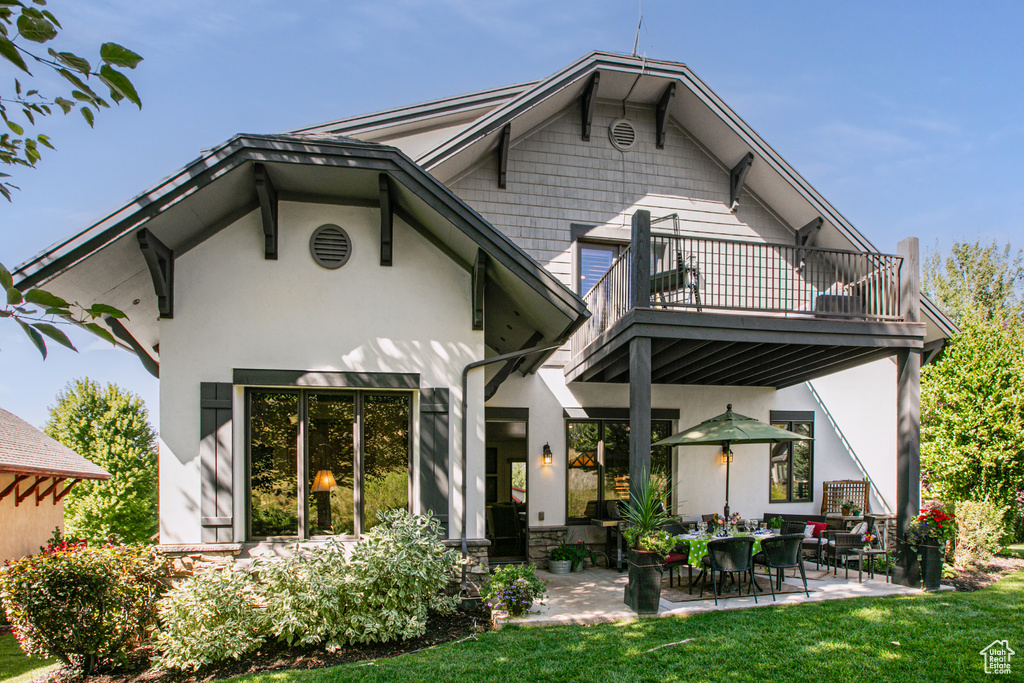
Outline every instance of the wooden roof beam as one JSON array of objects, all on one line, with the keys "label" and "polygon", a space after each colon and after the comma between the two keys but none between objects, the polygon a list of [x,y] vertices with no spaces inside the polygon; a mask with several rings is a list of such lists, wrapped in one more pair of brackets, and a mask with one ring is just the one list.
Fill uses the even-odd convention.
[{"label": "wooden roof beam", "polygon": [[744,188],[746,178],[754,159],[754,154],[749,152],[730,170],[730,210],[735,211],[738,205],[739,198]]},{"label": "wooden roof beam", "polygon": [[255,185],[258,201],[260,206],[265,243],[265,260],[277,260],[278,256],[278,194],[266,168],[263,164],[255,163],[254,168]]},{"label": "wooden roof beam", "polygon": [[659,149],[664,149],[667,135],[668,113],[668,109],[675,94],[677,84],[674,80],[666,88],[656,108],[656,147]]},{"label": "wooden roof beam", "polygon": [[139,244],[148,265],[156,294],[158,298],[158,308],[161,319],[173,319],[174,252],[160,241],[154,234],[144,227],[136,234]]},{"label": "wooden roof beam", "polygon": [[582,141],[589,141],[591,136],[593,117],[596,104],[597,95],[600,78],[600,71],[593,74],[581,99],[581,115]]}]

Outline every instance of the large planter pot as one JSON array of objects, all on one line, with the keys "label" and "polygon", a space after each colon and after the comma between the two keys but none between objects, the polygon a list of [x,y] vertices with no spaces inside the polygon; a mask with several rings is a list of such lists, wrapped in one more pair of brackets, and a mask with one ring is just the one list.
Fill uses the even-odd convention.
[{"label": "large planter pot", "polygon": [[936,545],[926,545],[917,547],[921,557],[921,572],[923,587],[925,591],[939,591],[941,584],[943,561],[943,548]]},{"label": "large planter pot", "polygon": [[571,571],[574,572],[582,572],[586,568],[585,561],[581,560],[576,564],[572,566]]},{"label": "large planter pot", "polygon": [[663,556],[653,552],[629,550],[627,561],[629,570],[628,581],[625,590],[624,603],[640,615],[652,615],[658,613],[664,564]]},{"label": "large planter pot", "polygon": [[571,560],[549,560],[549,571],[553,574],[569,574],[571,567]]}]

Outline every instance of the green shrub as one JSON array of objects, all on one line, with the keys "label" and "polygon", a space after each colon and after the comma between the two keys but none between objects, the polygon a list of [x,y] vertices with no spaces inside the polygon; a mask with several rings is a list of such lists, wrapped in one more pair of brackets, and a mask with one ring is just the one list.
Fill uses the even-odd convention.
[{"label": "green shrub", "polygon": [[0,573],[0,597],[14,633],[26,654],[55,657],[64,663],[90,671],[99,663],[115,663],[131,648],[144,638],[153,621],[155,604],[162,588],[161,580],[167,575],[165,561],[152,547],[107,545],[99,547],[73,541],[59,543],[41,553],[10,562],[6,570]]},{"label": "green shrub", "polygon": [[424,633],[428,609],[448,614],[454,610],[459,597],[446,595],[446,591],[452,571],[461,561],[459,551],[445,547],[440,540],[440,525],[432,516],[414,516],[404,510],[377,512],[379,523],[354,546],[348,565],[351,576],[352,603],[356,611],[346,634],[345,642],[371,642],[418,637]]},{"label": "green shrub", "polygon": [[287,558],[258,559],[251,568],[258,581],[258,591],[265,606],[256,616],[256,625],[261,633],[271,634],[291,645],[321,645],[331,648],[338,646],[338,634],[345,634],[351,613],[356,606],[352,604],[352,579],[342,542],[332,539],[311,550],[303,550],[297,546],[293,555]]},{"label": "green shrub", "polygon": [[171,669],[196,670],[208,664],[231,658],[236,659],[258,647],[266,639],[257,626],[258,598],[255,582],[248,571],[226,567],[207,570],[181,582],[161,598],[158,605],[160,624],[155,640],[161,654],[156,663],[161,667]]},{"label": "green shrub", "polygon": [[161,600],[159,607],[161,625],[156,641],[162,652],[159,662],[161,667],[192,670],[223,659],[239,657],[259,646],[266,639],[277,639],[292,645],[316,645],[331,651],[353,643],[408,639],[424,634],[429,609],[449,614],[459,598],[445,594],[453,568],[460,562],[459,552],[445,548],[439,539],[439,523],[432,518],[411,515],[402,509],[378,513],[379,523],[345,554],[345,545],[335,539],[306,549],[297,546],[292,557],[257,560],[249,571],[211,570],[181,583]]},{"label": "green shrub", "polygon": [[493,572],[488,580],[484,597],[487,603],[492,609],[505,611],[512,617],[522,616],[537,602],[542,604],[547,592],[547,582],[536,578],[534,565],[517,565],[509,564],[498,568]]},{"label": "green shrub", "polygon": [[989,502],[961,501],[956,504],[957,534],[954,556],[955,566],[966,567],[990,559],[992,555],[1000,550],[1003,533],[1003,521],[1007,510]]}]

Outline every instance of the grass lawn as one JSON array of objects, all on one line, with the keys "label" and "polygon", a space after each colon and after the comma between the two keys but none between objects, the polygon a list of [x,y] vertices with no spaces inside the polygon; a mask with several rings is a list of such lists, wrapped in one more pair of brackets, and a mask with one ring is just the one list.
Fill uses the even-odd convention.
[{"label": "grass lawn", "polygon": [[1003,552],[1008,555],[1013,555],[1024,559],[1024,543],[1019,544],[1011,545],[1006,547]]},{"label": "grass lawn", "polygon": [[26,683],[42,673],[46,669],[55,665],[55,660],[41,659],[37,657],[29,658],[23,653],[13,635],[7,634],[0,636],[0,680],[4,683]]},{"label": "grass lawn", "polygon": [[[541,681],[683,681],[694,682],[753,681],[836,682],[894,680],[901,683],[981,680],[985,678],[980,650],[996,639],[1008,639],[1016,652],[1024,652],[1024,570],[976,593],[941,593],[917,596],[857,599],[702,614],[688,617],[651,619],[622,624],[587,627],[508,628],[479,636],[478,640],[442,646],[432,650],[387,660],[309,671],[290,671],[255,675],[235,681],[284,682],[327,681],[456,681],[460,682],[518,680]],[[1013,673],[1024,672],[1024,654],[1013,663]],[[649,651],[655,647],[689,638],[693,641]]]}]

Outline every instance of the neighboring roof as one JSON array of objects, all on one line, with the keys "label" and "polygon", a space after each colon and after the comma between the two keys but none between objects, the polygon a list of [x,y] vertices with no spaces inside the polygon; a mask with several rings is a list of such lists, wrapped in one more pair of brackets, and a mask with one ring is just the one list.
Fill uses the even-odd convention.
[{"label": "neighboring roof", "polygon": [[[476,110],[478,117],[470,123],[436,131],[445,133],[432,148],[413,156],[414,160],[443,182],[450,182],[496,149],[506,124],[512,126],[511,145],[524,138],[578,102],[594,73],[601,72],[597,98],[655,106],[670,82],[681,84],[669,105],[669,115],[725,167],[730,167],[751,151],[756,157],[746,180],[747,187],[770,205],[794,231],[819,216],[825,221],[819,246],[878,253],[877,249],[747,124],[684,64],[594,51],[547,78],[530,83],[361,116],[293,131],[293,135],[315,135],[320,139],[331,134],[343,134],[369,140],[385,140],[403,148],[402,135],[410,139],[444,126],[455,103],[485,100],[493,106]],[[929,339],[934,334],[950,336],[958,329],[928,298],[922,295],[922,307],[929,321]],[[407,148],[419,150],[422,143],[418,140]]]},{"label": "neighboring roof", "polygon": [[[253,163],[264,164],[282,201],[352,202],[364,206],[378,206],[380,173],[386,173],[394,182],[392,204],[398,216],[417,229],[464,268],[471,269],[479,248],[490,257],[487,276],[497,286],[487,287],[486,343],[500,354],[517,349],[537,332],[546,344],[563,342],[590,315],[583,301],[509,239],[397,148],[340,136],[312,141],[288,135],[239,135],[214,148],[96,224],[54,245],[13,271],[17,287],[45,285],[55,293],[86,302],[91,296],[131,313],[125,326],[145,350],[159,344],[156,301],[147,266],[134,234],[144,226],[178,255],[187,252],[221,229],[258,208]],[[512,328],[514,335],[498,331]]]},{"label": "neighboring roof", "polygon": [[69,478],[106,480],[110,478],[110,474],[103,469],[6,410],[0,409],[0,472]]}]

